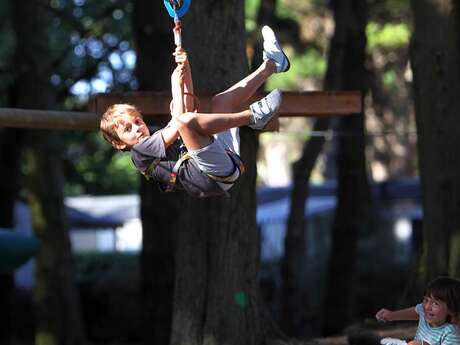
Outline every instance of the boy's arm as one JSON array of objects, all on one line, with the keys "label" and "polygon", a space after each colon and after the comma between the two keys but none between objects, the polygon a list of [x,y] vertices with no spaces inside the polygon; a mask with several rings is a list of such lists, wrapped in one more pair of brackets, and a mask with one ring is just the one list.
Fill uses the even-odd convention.
[{"label": "boy's arm", "polygon": [[191,112],[196,110],[197,105],[195,104],[194,91],[192,75],[190,63],[189,64],[188,58],[185,63],[184,86],[184,107],[185,112]]},{"label": "boy's arm", "polygon": [[376,316],[377,320],[384,321],[389,321],[412,320],[418,320],[419,316],[416,311],[414,307],[410,307],[404,309],[393,311],[386,309],[382,309],[377,312]]},{"label": "boy's arm", "polygon": [[191,68],[186,51],[183,48],[177,47],[174,54],[176,63],[183,68],[182,84],[183,100],[183,108],[184,112],[189,112],[194,111],[196,106],[194,96],[194,92],[193,81],[192,77]]},{"label": "boy's arm", "polygon": [[184,91],[184,72],[185,72],[183,64],[178,64],[174,70],[171,76],[171,85],[172,99],[171,114],[173,118],[178,116],[184,113],[183,93]]},{"label": "boy's arm", "polygon": [[166,148],[168,147],[172,144],[178,139],[179,135],[179,133],[176,119],[174,117],[168,124],[168,125],[161,130],[161,134]]}]

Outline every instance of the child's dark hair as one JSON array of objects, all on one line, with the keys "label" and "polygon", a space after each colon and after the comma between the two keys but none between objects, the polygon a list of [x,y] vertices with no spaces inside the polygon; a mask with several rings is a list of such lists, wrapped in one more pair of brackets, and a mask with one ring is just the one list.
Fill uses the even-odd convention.
[{"label": "child's dark hair", "polygon": [[434,279],[431,281],[425,289],[424,296],[429,296],[444,302],[446,304],[449,312],[453,315],[448,317],[447,321],[459,327],[460,327],[460,280],[445,276]]}]

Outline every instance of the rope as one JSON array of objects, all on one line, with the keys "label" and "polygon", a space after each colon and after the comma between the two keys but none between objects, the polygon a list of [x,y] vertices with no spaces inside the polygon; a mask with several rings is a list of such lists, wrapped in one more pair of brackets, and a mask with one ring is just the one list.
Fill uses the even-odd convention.
[{"label": "rope", "polygon": [[[348,132],[332,130],[324,131],[294,131],[291,130],[287,131],[281,131],[277,133],[287,135],[303,135],[301,136],[307,135],[310,137],[324,137],[328,140],[337,137],[349,137],[360,136],[360,133],[356,132]],[[402,132],[392,131],[382,131],[380,132],[369,132],[364,134],[364,137],[368,138],[369,137],[381,137],[390,135],[403,136],[409,137],[410,136],[417,136],[417,131],[406,131]]]}]

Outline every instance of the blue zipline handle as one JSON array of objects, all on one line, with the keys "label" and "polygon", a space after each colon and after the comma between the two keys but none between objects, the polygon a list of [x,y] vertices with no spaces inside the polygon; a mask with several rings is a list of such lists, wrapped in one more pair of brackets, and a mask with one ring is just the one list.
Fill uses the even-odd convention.
[{"label": "blue zipline handle", "polygon": [[173,18],[179,18],[183,16],[188,10],[190,6],[191,0],[184,0],[184,1],[180,9],[176,11],[171,4],[169,0],[164,0],[164,4],[167,10],[170,17]]}]

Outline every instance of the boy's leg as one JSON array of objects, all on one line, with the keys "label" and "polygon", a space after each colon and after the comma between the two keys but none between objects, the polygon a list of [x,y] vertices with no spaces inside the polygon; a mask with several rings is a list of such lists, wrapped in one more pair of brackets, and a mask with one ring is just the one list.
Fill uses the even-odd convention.
[{"label": "boy's leg", "polygon": [[213,135],[217,133],[225,131],[231,128],[248,125],[252,123],[252,114],[250,110],[246,110],[238,113],[218,113],[214,114],[200,113],[184,113],[177,118],[178,127],[180,135],[184,143],[188,150],[198,150],[208,145],[213,142]]},{"label": "boy's leg", "polygon": [[214,96],[211,103],[211,112],[215,113],[224,112],[233,112],[245,104],[255,93],[266,80],[274,73],[275,73],[276,67],[274,62],[270,60],[265,60],[256,70],[226,90]]},{"label": "boy's leg", "polygon": [[236,113],[217,113],[213,114],[199,113],[184,113],[176,118],[179,133],[186,147],[190,150],[195,150],[200,149],[210,144],[213,140],[212,135],[234,128],[247,125],[254,129],[260,130],[264,128],[269,121],[276,115],[281,105],[281,92],[275,89],[262,99],[252,104],[249,109]]},{"label": "boy's leg", "polygon": [[274,73],[280,73],[288,71],[290,67],[289,60],[280,45],[273,30],[267,26],[262,27],[262,35],[264,40],[263,45],[263,63],[252,73],[231,87],[213,98],[211,112],[231,112],[239,109],[247,100],[251,98],[262,84]]}]

